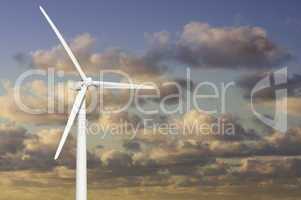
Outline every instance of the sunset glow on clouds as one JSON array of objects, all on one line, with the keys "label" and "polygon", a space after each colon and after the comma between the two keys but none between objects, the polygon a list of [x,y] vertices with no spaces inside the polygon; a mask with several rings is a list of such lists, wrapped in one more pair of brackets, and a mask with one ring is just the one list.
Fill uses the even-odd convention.
[{"label": "sunset glow on clouds", "polygon": [[[264,197],[268,199],[297,199],[300,195],[301,179],[301,136],[300,117],[301,105],[299,89],[301,85],[299,59],[300,45],[291,34],[300,32],[300,27],[280,21],[264,18],[263,12],[268,10],[267,15],[276,16],[273,6],[280,7],[283,3],[265,1],[269,8],[260,7],[259,19],[252,15],[255,11],[244,13],[244,5],[254,5],[250,2],[238,2],[244,23],[236,23],[230,7],[237,7],[236,3],[230,2],[229,8],[216,2],[217,9],[209,14],[219,19],[207,18],[198,14],[206,11],[201,4],[194,1],[183,3],[178,2],[162,3],[174,12],[169,24],[159,20],[150,21],[144,3],[137,3],[137,12],[123,3],[91,2],[95,7],[115,7],[114,14],[90,11],[87,7],[79,9],[79,2],[75,7],[64,1],[62,9],[54,7],[56,3],[44,3],[67,37],[68,42],[87,74],[98,79],[101,72],[105,73],[104,79],[128,82],[126,74],[136,83],[153,82],[157,87],[156,91],[138,91],[132,95],[129,91],[89,88],[87,99],[89,112],[88,119],[88,168],[89,198],[96,199],[101,195],[105,199],[203,199],[256,199]],[[77,91],[71,87],[78,78],[71,61],[47,26],[40,21],[34,21],[33,32],[38,25],[46,35],[38,35],[33,45],[19,44],[23,48],[10,47],[12,67],[3,61],[1,68],[0,108],[0,187],[4,191],[0,198],[27,199],[39,198],[52,199],[74,198],[74,183],[76,128],[71,133],[58,161],[53,158]],[[250,103],[252,89],[262,79],[267,77],[273,81],[272,73],[285,66],[288,71],[287,82],[281,86],[287,88],[287,98],[275,99],[275,91],[279,86],[269,87],[256,94],[255,105],[264,115],[273,118],[276,102],[287,102],[288,130],[283,133],[265,125],[252,114]],[[32,110],[42,111],[38,114],[25,113],[15,101],[15,82],[18,76],[27,70],[44,70],[45,76],[37,75],[23,82],[20,87],[22,102]],[[40,17],[35,3],[19,4],[21,12],[36,12],[35,17]],[[24,41],[31,30],[22,28],[17,35],[11,35],[10,40]],[[126,15],[124,27],[113,33],[108,29],[123,18],[118,16]],[[84,12],[82,21],[72,20],[70,13]],[[290,33],[282,32],[275,34],[274,29],[291,25]],[[56,78],[50,88],[47,78],[51,72]],[[154,2],[158,10],[158,17],[166,14],[160,7],[159,2]],[[102,14],[112,23],[104,28]],[[124,45],[123,35],[128,35],[131,45]],[[126,109],[119,113],[107,112],[126,106]],[[231,20],[223,20],[221,8],[226,14]],[[289,7],[293,10],[299,3],[292,1]],[[216,90],[208,84],[199,86],[204,82],[218,85]],[[83,22],[94,12],[93,21]],[[140,13],[142,17],[132,17],[130,12]],[[301,17],[292,11],[291,15],[297,20]],[[131,20],[136,20],[138,24],[134,30]],[[132,96],[140,98],[127,104]],[[110,73],[106,70],[118,70],[119,74]],[[184,7],[185,12],[181,14],[175,12]],[[53,88],[53,96],[49,99],[49,90]],[[136,46],[136,42],[144,44],[143,48]],[[206,95],[194,101],[194,97],[200,97],[200,93]],[[6,52],[5,48],[0,48],[0,53]],[[130,36],[138,33],[141,38]],[[122,9],[117,9],[118,5],[124,5]],[[286,10],[287,18],[291,14]],[[69,14],[64,15],[65,8]],[[208,114],[209,110],[217,110]],[[49,106],[53,109],[50,113]]]}]

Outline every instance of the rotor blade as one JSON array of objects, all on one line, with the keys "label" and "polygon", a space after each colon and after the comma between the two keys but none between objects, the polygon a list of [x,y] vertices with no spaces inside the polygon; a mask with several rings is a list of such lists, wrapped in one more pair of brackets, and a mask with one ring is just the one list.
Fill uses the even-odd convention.
[{"label": "rotor blade", "polygon": [[94,81],[93,80],[93,85],[99,86],[105,88],[122,89],[155,89],[154,86],[138,84],[123,83],[111,82]]},{"label": "rotor blade", "polygon": [[83,87],[79,92],[76,97],[70,114],[65,128],[62,136],[58,147],[55,156],[55,160],[57,159],[60,153],[68,135],[72,126],[74,122],[76,117],[79,110],[82,105],[83,99],[85,98],[86,90],[87,92],[87,87]]},{"label": "rotor blade", "polygon": [[86,80],[86,78],[87,78],[85,74],[82,70],[78,61],[72,52],[70,48],[64,39],[62,35],[57,28],[48,15],[44,9],[40,6],[39,8],[53,30],[60,41],[62,45],[66,51],[73,63],[80,75],[82,79],[82,80]]}]

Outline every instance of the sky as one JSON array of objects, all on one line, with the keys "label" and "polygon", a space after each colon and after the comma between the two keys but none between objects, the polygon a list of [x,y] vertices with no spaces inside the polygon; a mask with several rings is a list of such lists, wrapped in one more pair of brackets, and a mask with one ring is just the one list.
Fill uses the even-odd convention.
[{"label": "sky", "polygon": [[[271,38],[276,41],[295,52],[297,59],[300,52],[300,44],[298,37],[301,31],[299,5],[299,1],[280,2],[268,1],[235,1],[231,0],[226,3],[218,1],[197,1],[193,0],[188,3],[181,1],[162,1],[159,3],[154,3],[150,1],[129,1],[127,2],[114,0],[109,2],[101,1],[91,1],[87,4],[83,5],[81,1],[73,1],[71,6],[69,1],[38,1],[31,0],[27,1],[12,1],[1,6],[1,27],[6,27],[2,29],[2,44],[0,49],[2,62],[11,69],[12,73],[8,71],[8,75],[13,77],[14,72],[18,70],[16,64],[11,57],[18,52],[25,52],[49,46],[57,42],[50,30],[45,27],[45,22],[38,9],[39,5],[45,6],[54,19],[62,29],[65,36],[70,38],[81,33],[88,32],[97,37],[97,47],[101,49],[112,46],[116,46],[139,52],[145,50],[145,43],[144,34],[165,30],[174,33],[174,37],[182,29],[184,24],[193,21],[202,21],[214,26],[230,26],[234,25],[257,26],[262,26],[267,30]],[[18,36],[22,31],[22,37]]]},{"label": "sky", "polygon": [[[88,139],[88,174],[89,198],[94,199],[102,195],[103,199],[249,199],[296,199],[300,197],[301,179],[301,115],[301,73],[300,66],[301,44],[299,39],[301,31],[301,3],[297,1],[252,1],[242,0],[216,1],[178,0],[170,1],[122,0],[60,1],[56,0],[46,1],[27,0],[2,2],[0,8],[1,43],[0,48],[0,167],[0,187],[3,191],[0,199],[31,199],[35,198],[54,199],[74,199],[76,126],[75,125],[58,161],[52,160],[76,93],[67,83],[68,79],[79,80],[73,65],[40,11],[39,6],[43,7],[62,33],[86,73],[93,78],[98,78],[99,73],[108,70],[125,73],[136,83],[153,82],[160,94],[152,98],[153,92],[139,91],[134,96],[145,96],[129,104],[126,110],[116,113],[106,112],[123,106],[130,100],[129,91],[99,90],[91,87],[87,95],[89,112],[87,129]],[[33,76],[20,85],[22,102],[31,109],[45,110],[53,103],[55,111],[36,114],[26,112],[18,104],[15,97],[15,80],[32,69],[50,73],[55,69],[54,96],[49,97],[49,80],[44,76]],[[272,120],[276,116],[287,116],[287,128],[280,130],[283,120],[271,126],[254,115],[252,104],[261,117]],[[251,96],[257,83],[274,83],[270,86],[256,93],[251,103]],[[104,76],[106,80],[126,81],[125,76],[115,75]],[[143,112],[151,109],[158,111],[151,114]],[[225,84],[234,83],[225,91]],[[286,80],[284,84],[276,85],[280,80]],[[168,114],[164,109],[176,111]],[[205,112],[217,108],[215,113]],[[151,122],[151,127],[144,123]],[[192,105],[188,110],[187,103]],[[284,104],[287,110],[281,109]]]}]

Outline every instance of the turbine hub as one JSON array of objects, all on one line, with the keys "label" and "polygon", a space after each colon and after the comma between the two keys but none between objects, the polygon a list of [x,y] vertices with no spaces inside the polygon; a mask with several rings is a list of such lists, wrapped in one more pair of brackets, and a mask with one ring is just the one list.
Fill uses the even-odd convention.
[{"label": "turbine hub", "polygon": [[93,85],[93,81],[91,77],[89,77],[84,81],[84,85],[86,85],[88,87],[92,85]]}]

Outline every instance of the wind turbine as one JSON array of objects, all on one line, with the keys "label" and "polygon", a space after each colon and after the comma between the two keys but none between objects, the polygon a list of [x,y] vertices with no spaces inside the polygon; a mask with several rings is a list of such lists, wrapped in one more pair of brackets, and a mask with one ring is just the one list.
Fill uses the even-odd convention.
[{"label": "wind turbine", "polygon": [[80,88],[76,97],[70,114],[65,128],[60,141],[54,158],[55,160],[58,158],[72,126],[77,116],[78,122],[77,149],[76,154],[76,200],[87,200],[87,161],[86,157],[87,153],[86,146],[86,92],[90,86],[96,86],[105,88],[124,89],[154,89],[153,87],[144,85],[130,84],[113,82],[93,81],[91,77],[87,77],[83,71],[78,61],[72,52],[70,48],[57,28],[44,9],[40,6],[40,10],[46,19],[53,31],[54,31],[60,42],[66,51],[79,74],[81,78]]}]

